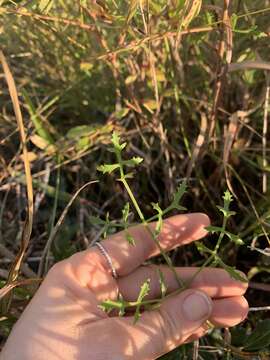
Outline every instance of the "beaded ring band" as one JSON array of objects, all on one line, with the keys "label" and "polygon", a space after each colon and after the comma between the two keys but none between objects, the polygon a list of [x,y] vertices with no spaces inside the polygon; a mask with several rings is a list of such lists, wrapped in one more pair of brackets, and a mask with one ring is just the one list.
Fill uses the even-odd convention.
[{"label": "beaded ring band", "polygon": [[100,242],[96,242],[98,243],[95,243],[95,247],[96,245],[100,251],[104,257],[105,257],[108,264],[111,269],[112,275],[115,279],[119,277],[118,276],[115,268],[114,268],[112,260],[106,249],[104,247]]}]

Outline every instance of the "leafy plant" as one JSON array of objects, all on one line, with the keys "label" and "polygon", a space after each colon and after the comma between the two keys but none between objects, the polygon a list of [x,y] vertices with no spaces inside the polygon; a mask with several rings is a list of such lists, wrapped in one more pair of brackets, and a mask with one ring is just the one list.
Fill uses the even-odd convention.
[{"label": "leafy plant", "polygon": [[[101,163],[116,164],[115,153],[109,154],[104,151],[114,130],[128,142],[125,154],[132,151],[136,157],[145,158],[139,169],[140,176],[130,179],[136,169],[135,165],[124,166],[128,182],[147,222],[157,221],[159,227],[153,230],[153,236],[157,235],[164,219],[177,205],[182,206],[182,199],[168,209],[178,185],[184,190],[183,179],[187,179],[191,186],[185,198],[189,211],[204,211],[215,221],[216,208],[224,189],[228,188],[234,197],[233,209],[238,213],[230,218],[224,229],[217,221],[210,231],[212,240],[198,243],[198,251],[184,250],[185,261],[193,265],[226,267],[237,278],[234,265],[245,271],[252,280],[247,296],[254,306],[265,308],[269,305],[268,292],[264,290],[269,282],[269,161],[267,120],[269,116],[269,0],[233,1],[148,0],[144,1],[116,0],[97,1],[45,0],[20,1],[0,0],[0,28],[1,46],[15,78],[27,136],[30,162],[33,177],[35,214],[30,248],[22,262],[20,277],[33,278],[51,239],[50,234],[55,217],[70,200],[74,191],[96,176],[96,166]],[[84,249],[90,242],[119,230],[124,230],[131,245],[135,242],[129,235],[129,227],[139,219],[132,201],[118,197],[121,182],[112,180],[119,170],[118,165],[90,195],[85,189],[74,203],[75,209],[66,214],[67,231],[63,231],[61,241],[56,237],[48,254],[49,266],[73,252]],[[0,232],[1,278],[5,280],[11,259],[17,255],[24,216],[26,179],[19,154],[20,142],[6,87],[2,86],[0,93],[0,144],[1,148],[0,175]],[[237,354],[223,342],[220,330],[212,331],[210,336],[201,340],[198,357],[216,360],[218,356],[224,359],[240,358],[244,344],[235,340],[242,338],[240,332],[248,336],[265,317],[265,309],[249,313],[248,321],[232,331],[232,345],[241,350]],[[167,355],[168,359],[193,359],[192,345],[186,345]],[[8,318],[19,317],[28,299],[27,295],[11,304]],[[61,190],[55,181],[55,170],[61,168]],[[12,324],[4,319],[5,331],[0,330],[4,340]],[[166,297],[166,285],[159,274],[162,295]],[[220,246],[214,255],[216,235],[220,240]],[[249,356],[265,358],[270,356],[253,352]],[[69,232],[69,224],[76,224],[73,237],[73,226]],[[253,281],[260,289],[252,288]],[[18,287],[26,286],[19,281]]]},{"label": "leafy plant", "polygon": [[[213,250],[200,243],[196,242],[197,249],[202,253],[209,255],[208,259],[204,263],[193,276],[189,283],[184,283],[175,270],[170,258],[164,251],[159,243],[158,237],[162,229],[163,219],[166,214],[173,210],[186,210],[179,204],[186,190],[186,182],[182,183],[177,190],[170,205],[166,209],[162,210],[158,203],[152,203],[152,208],[158,213],[148,220],[146,220],[128,182],[133,173],[125,172],[125,168],[135,167],[141,163],[144,159],[136,157],[126,160],[123,159],[123,151],[126,147],[128,143],[122,143],[118,134],[115,131],[112,136],[113,151],[116,157],[117,162],[113,164],[105,164],[98,166],[98,170],[104,174],[109,174],[118,171],[120,176],[117,180],[122,183],[129,196],[132,205],[136,211],[141,222],[146,228],[155,243],[168,266],[174,274],[179,285],[179,289],[174,293],[177,293],[188,287],[201,270],[207,266],[219,266],[225,269],[230,275],[234,279],[245,282],[248,280],[232,267],[224,263],[218,253],[223,237],[226,236],[233,242],[238,245],[242,245],[243,241],[236,235],[229,232],[226,228],[228,219],[236,213],[230,210],[230,205],[232,201],[232,196],[228,190],[224,194],[223,198],[224,202],[223,206],[217,206],[223,217],[222,227],[217,227],[211,226],[207,227],[208,232],[219,234],[215,248]],[[158,306],[166,297],[166,285],[162,273],[159,271],[159,275],[161,290],[161,299],[153,300],[144,300],[150,289],[150,281],[146,280],[142,285],[137,301],[133,302],[127,302],[120,296],[117,301],[106,300],[101,304],[101,308],[108,312],[115,308],[119,310],[119,314],[124,315],[126,308],[135,308],[134,322],[138,322],[140,315],[140,311],[143,306]],[[127,235],[127,241],[134,246],[134,241],[128,232],[128,219],[130,207],[128,202],[122,211],[123,219],[123,224],[120,224],[124,229]],[[155,231],[150,228],[149,223],[155,220],[156,222]],[[109,221],[97,220],[102,224],[109,226]]]},{"label": "leafy plant", "polygon": [[254,330],[251,335],[247,336],[246,340],[243,347],[245,351],[251,351],[266,350],[270,345],[270,320],[268,319],[267,319],[260,322],[259,323]]}]

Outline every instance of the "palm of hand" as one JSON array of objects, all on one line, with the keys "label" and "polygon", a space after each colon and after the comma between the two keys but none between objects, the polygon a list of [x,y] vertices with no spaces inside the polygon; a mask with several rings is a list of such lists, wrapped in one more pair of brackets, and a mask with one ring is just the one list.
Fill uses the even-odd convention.
[{"label": "palm of hand", "polygon": [[[144,312],[136,325],[133,324],[133,316],[118,317],[105,314],[98,306],[103,300],[116,299],[119,293],[128,301],[136,301],[141,285],[146,279],[150,279],[150,288],[149,299],[160,298],[160,288],[157,267],[153,265],[143,266],[144,261],[158,253],[156,246],[143,228],[138,226],[130,230],[136,242],[135,246],[129,245],[123,233],[119,233],[104,241],[104,246],[110,255],[119,276],[117,280],[113,278],[106,260],[96,247],[77,254],[53,267],[35,296],[30,303],[15,327],[3,351],[2,358],[6,360],[18,359],[14,347],[20,349],[20,359],[51,360],[57,359],[74,360],[98,359],[102,360],[137,359],[146,360],[155,359],[168,351],[185,342],[194,340],[205,334],[207,330],[204,324],[207,319],[217,326],[227,327],[235,325],[244,319],[249,308],[243,296],[247,285],[231,279],[223,269],[204,269],[192,282],[189,289],[166,299],[158,309]],[[165,250],[197,240],[206,234],[204,227],[209,224],[208,218],[202,213],[176,216],[166,220],[160,237],[160,243]],[[178,285],[174,276],[169,268],[162,266],[162,271],[170,293],[177,289]],[[186,282],[195,272],[196,268],[177,268],[177,272]]]}]

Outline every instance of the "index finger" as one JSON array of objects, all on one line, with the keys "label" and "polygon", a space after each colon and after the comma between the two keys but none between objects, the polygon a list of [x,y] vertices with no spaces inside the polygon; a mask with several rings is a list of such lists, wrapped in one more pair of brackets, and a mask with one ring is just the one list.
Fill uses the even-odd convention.
[{"label": "index finger", "polygon": [[[111,258],[114,267],[119,277],[120,276],[125,276],[134,270],[146,260],[159,254],[159,249],[151,235],[151,234],[144,225],[138,225],[128,229],[128,232],[134,240],[134,245],[130,244],[126,238],[126,232],[122,231],[102,241],[103,246]],[[160,246],[164,251],[168,251],[182,245],[190,243],[203,237],[208,233],[204,228],[210,224],[208,216],[202,213],[190,213],[192,214],[177,215],[164,220],[158,239]],[[107,262],[103,255],[100,259],[110,272],[111,270]],[[155,229],[155,222],[148,225],[152,231]],[[99,253],[99,250],[94,248],[89,250],[90,253],[94,251]]]}]

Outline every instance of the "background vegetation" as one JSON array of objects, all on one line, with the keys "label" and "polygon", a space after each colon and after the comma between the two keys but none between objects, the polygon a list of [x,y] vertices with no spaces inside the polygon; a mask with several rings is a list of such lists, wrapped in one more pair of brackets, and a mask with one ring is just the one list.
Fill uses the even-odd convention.
[{"label": "background vegetation", "polygon": [[[17,279],[16,267],[11,267],[16,255],[24,253],[23,261],[17,257],[16,262],[22,268],[18,281],[45,275],[51,265],[96,241],[104,229],[104,224],[91,221],[96,216],[118,220],[127,197],[115,176],[101,176],[96,167],[102,163],[111,162],[112,155],[107,150],[113,129],[128,143],[126,150],[127,157],[138,156],[145,158],[130,183],[138,201],[146,216],[153,215],[151,202],[158,202],[162,208],[167,207],[178,184],[185,178],[188,183],[188,190],[182,203],[190,211],[203,211],[208,213],[214,225],[220,225],[222,218],[215,205],[222,204],[222,195],[228,187],[234,196],[233,209],[238,213],[228,221],[230,230],[242,238],[245,245],[239,246],[229,241],[224,243],[220,254],[225,262],[247,273],[251,282],[247,297],[252,309],[247,320],[231,331],[214,330],[199,343],[187,345],[166,356],[166,359],[268,359],[270,339],[269,309],[270,273],[269,207],[270,201],[268,129],[270,52],[269,43],[270,28],[269,24],[270,0],[203,0],[120,0],[72,1],[68,0],[10,1],[0,0],[0,33],[1,47],[7,59],[15,80],[24,122],[34,190],[34,212],[32,236],[29,244],[22,244],[22,236],[29,199],[26,189],[27,179],[24,174],[23,147],[4,73],[0,68],[0,202],[0,273],[2,287]],[[0,331],[3,342],[34,290],[22,284],[16,288],[12,302],[5,301],[0,321]],[[172,257],[175,265],[201,265],[206,258],[192,245],[173,252]],[[91,180],[101,180],[83,190],[69,209],[61,226],[55,235],[55,224],[75,192]],[[214,236],[210,235],[204,243],[211,247]],[[138,220],[134,212],[133,221]]]}]

